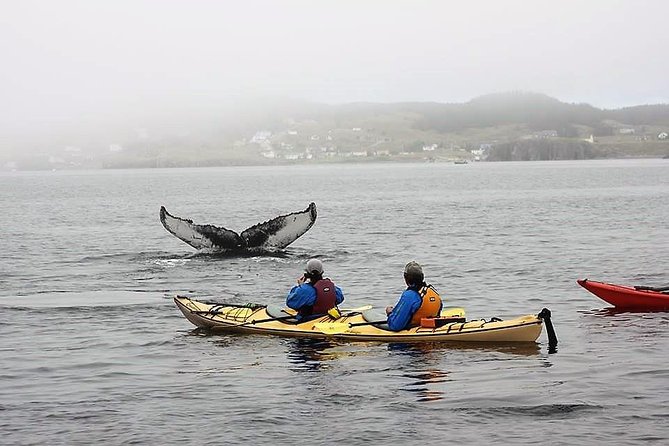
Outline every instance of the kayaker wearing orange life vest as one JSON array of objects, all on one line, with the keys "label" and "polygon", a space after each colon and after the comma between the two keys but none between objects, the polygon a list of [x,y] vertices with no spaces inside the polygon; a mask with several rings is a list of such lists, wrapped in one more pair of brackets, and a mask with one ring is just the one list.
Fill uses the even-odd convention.
[{"label": "kayaker wearing orange life vest", "polygon": [[393,331],[400,331],[407,328],[420,325],[421,318],[439,316],[442,308],[442,303],[441,299],[436,291],[432,286],[425,283],[422,268],[418,263],[412,261],[405,266],[404,273],[404,278],[407,285],[407,289],[403,293],[395,306],[390,306],[386,308],[387,320],[388,327]]},{"label": "kayaker wearing orange life vest", "polygon": [[298,311],[297,320],[308,319],[315,316],[328,314],[329,311],[333,309],[345,299],[342,290],[338,287],[328,278],[323,278],[324,271],[322,262],[317,259],[311,259],[307,262],[304,275],[297,280],[297,284],[289,291],[286,301],[286,305],[291,308]]}]

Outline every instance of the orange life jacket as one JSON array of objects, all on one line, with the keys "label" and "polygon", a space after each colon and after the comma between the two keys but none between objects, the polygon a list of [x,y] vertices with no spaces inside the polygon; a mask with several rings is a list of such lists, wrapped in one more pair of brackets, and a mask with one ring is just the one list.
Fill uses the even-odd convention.
[{"label": "orange life jacket", "polygon": [[419,294],[422,300],[422,304],[413,315],[409,325],[413,326],[417,326],[421,324],[421,319],[424,318],[438,317],[442,307],[442,301],[436,290],[430,285],[426,285],[419,290]]}]

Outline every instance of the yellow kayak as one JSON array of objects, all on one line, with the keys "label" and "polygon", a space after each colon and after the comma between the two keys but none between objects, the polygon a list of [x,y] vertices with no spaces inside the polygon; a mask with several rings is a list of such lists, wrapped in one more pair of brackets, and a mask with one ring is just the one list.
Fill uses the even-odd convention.
[{"label": "yellow kayak", "polygon": [[527,315],[508,320],[492,319],[488,321],[484,319],[465,321],[463,308],[451,308],[443,310],[441,316],[444,325],[432,327],[415,327],[397,332],[384,328],[384,321],[370,314],[371,305],[355,309],[343,310],[341,317],[335,319],[327,315],[299,323],[294,319],[295,311],[285,308],[250,305],[243,306],[228,304],[217,304],[201,302],[187,297],[179,296],[173,298],[177,306],[188,320],[198,327],[215,331],[267,334],[284,336],[369,341],[404,342],[536,342],[541,332],[544,319],[549,330],[549,334],[554,333],[550,324],[550,312],[545,309],[538,315]]}]

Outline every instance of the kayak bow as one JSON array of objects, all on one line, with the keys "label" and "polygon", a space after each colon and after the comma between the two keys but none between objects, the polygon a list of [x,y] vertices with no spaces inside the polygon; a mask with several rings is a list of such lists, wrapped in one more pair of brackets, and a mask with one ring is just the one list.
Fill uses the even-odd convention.
[{"label": "kayak bow", "polygon": [[650,287],[637,287],[618,285],[584,279],[580,279],[576,282],[584,288],[593,294],[617,308],[621,309],[643,311],[656,311],[669,310],[669,295],[664,292],[651,290]]}]

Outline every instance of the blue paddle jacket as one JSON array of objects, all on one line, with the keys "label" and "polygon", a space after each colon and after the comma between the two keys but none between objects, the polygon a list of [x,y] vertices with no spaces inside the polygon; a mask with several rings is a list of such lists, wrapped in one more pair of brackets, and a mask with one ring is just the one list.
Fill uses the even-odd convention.
[{"label": "blue paddle jacket", "polygon": [[[309,283],[304,283],[301,285],[295,285],[290,291],[287,296],[286,303],[288,307],[298,311],[305,306],[313,306],[316,300],[316,289]],[[335,285],[336,304],[338,305],[344,301],[344,296],[342,291],[339,287]],[[302,317],[298,316],[298,321]]]},{"label": "blue paddle jacket", "polygon": [[392,312],[388,314],[387,321],[388,327],[393,331],[401,331],[407,327],[413,315],[422,304],[422,300],[418,292],[413,289],[406,289],[402,294],[397,303],[393,308]]},{"label": "blue paddle jacket", "polygon": [[414,288],[407,288],[402,294],[397,303],[393,308],[392,312],[387,316],[387,324],[391,331],[400,331],[409,327],[410,322],[414,314],[422,306],[422,299],[419,293]]}]

